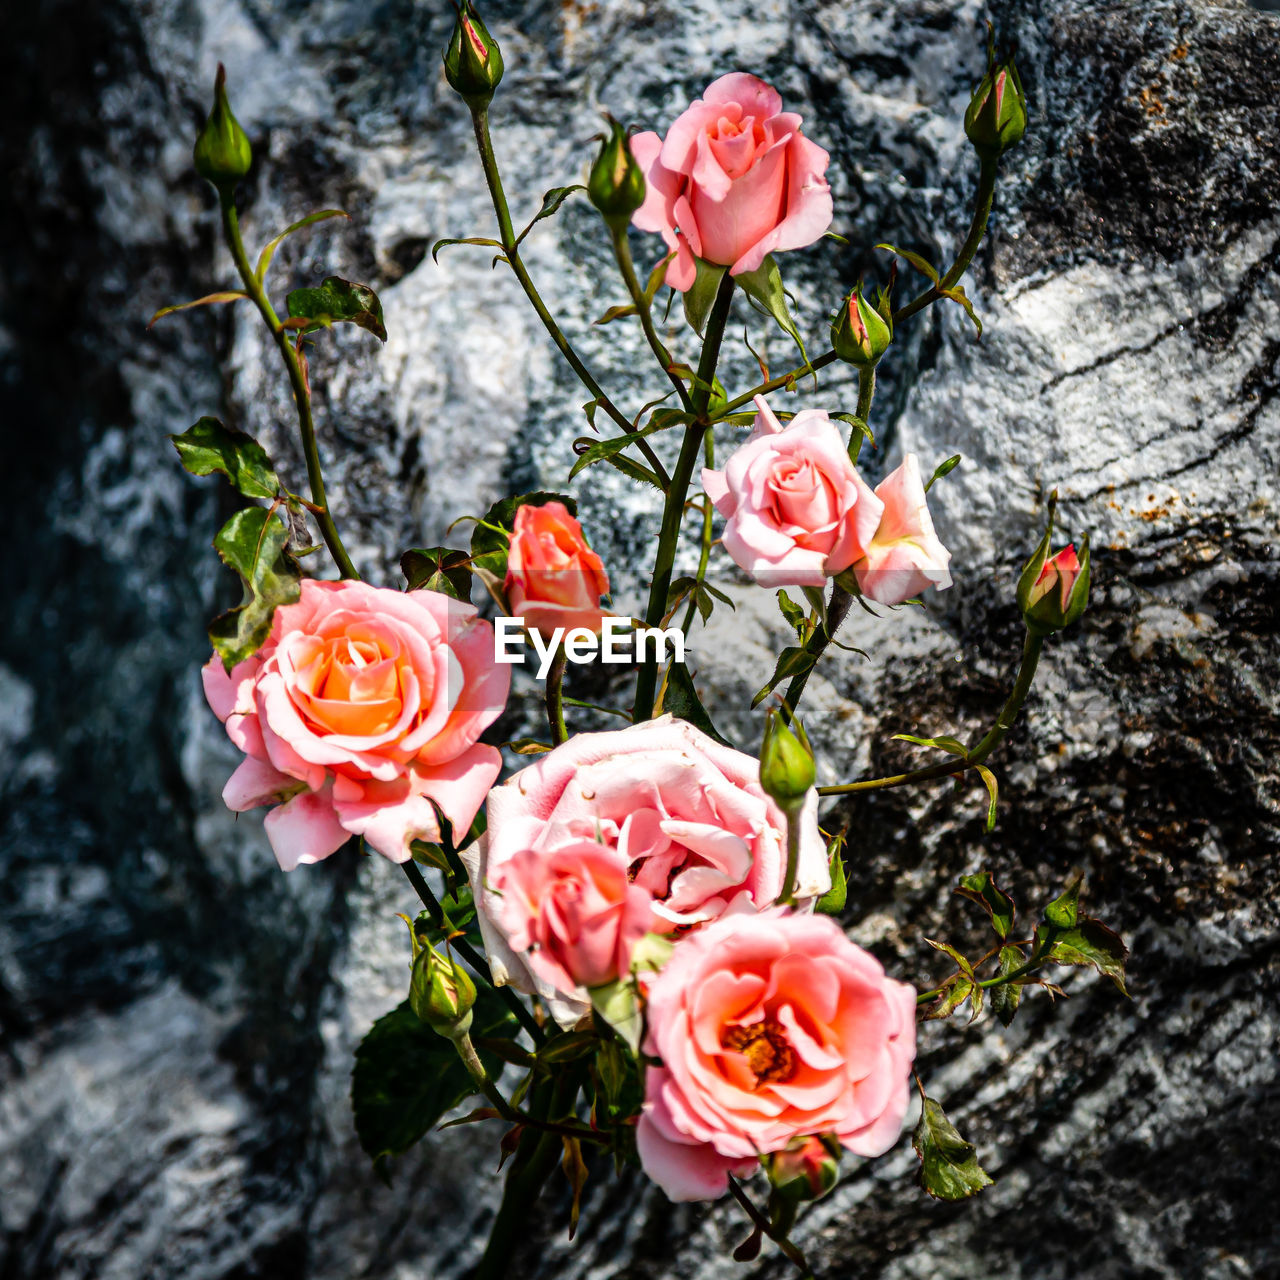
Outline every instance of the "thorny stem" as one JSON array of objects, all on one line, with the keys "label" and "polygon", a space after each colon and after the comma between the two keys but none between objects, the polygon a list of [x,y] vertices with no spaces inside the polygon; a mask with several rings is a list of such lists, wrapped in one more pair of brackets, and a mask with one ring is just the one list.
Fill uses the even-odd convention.
[{"label": "thorny stem", "polygon": [[845,794],[884,789],[958,775],[983,763],[1005,737],[1015,721],[1030,690],[1045,639],[1028,629],[1025,637],[1021,664],[1015,684],[994,725],[971,752],[963,759],[948,760],[935,765],[902,774],[819,788],[819,795]]},{"label": "thorny stem", "polygon": [[[472,106],[471,111],[479,154],[499,226],[499,235],[507,261],[547,332],[567,362],[601,407],[626,434],[636,434],[636,428],[606,395],[577,354],[547,308],[531,279],[520,255],[490,135],[487,106]],[[646,440],[640,439],[637,446],[666,489],[669,482],[668,474]]]},{"label": "thorny stem", "polygon": [[553,745],[558,746],[567,741],[569,735],[564,716],[562,687],[567,663],[567,652],[562,642],[557,648],[546,679],[545,702],[547,717]]},{"label": "thorny stem", "polygon": [[224,189],[220,194],[222,220],[227,244],[246,291],[256,306],[275,339],[287,370],[295,400],[301,439],[308,475],[312,511],[323,538],[343,578],[356,580],[359,576],[345,549],[328,507],[314,424],[310,390],[301,357],[290,341],[289,332],[279,319],[245,252],[232,192]]},{"label": "thorny stem", "polygon": [[[700,585],[705,582],[713,540],[713,520],[714,506],[709,497],[704,497],[703,510],[703,522],[699,563],[694,582]],[[708,431],[704,438],[704,466],[709,469],[714,468],[714,432]],[[696,593],[692,593],[682,625],[682,631],[687,638],[697,610]]]}]

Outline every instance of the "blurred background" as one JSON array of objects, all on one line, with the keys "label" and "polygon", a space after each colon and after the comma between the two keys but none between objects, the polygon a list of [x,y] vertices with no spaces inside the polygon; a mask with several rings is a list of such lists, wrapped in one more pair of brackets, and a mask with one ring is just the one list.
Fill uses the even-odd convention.
[{"label": "blurred background", "polygon": [[[771,79],[831,156],[840,245],[830,240],[782,262],[803,330],[821,344],[826,314],[861,275],[883,279],[886,239],[946,261],[963,235],[976,169],[960,120],[983,65],[986,18],[1018,46],[1033,124],[1004,167],[991,229],[968,288],[988,326],[979,344],[959,309],[933,310],[904,328],[884,367],[873,474],[914,448],[928,467],[957,451],[965,460],[931,495],[958,584],[924,611],[852,619],[846,639],[871,657],[835,652],[809,686],[807,721],[827,782],[917,761],[895,732],[978,734],[1002,702],[1019,645],[1011,576],[1035,543],[1048,489],[1058,486],[1066,533],[1094,532],[1095,606],[1074,633],[1054,643],[1022,721],[999,757],[1001,822],[986,836],[983,789],[946,787],[855,798],[829,816],[850,831],[850,933],[921,987],[942,974],[923,937],[976,941],[980,921],[949,893],[957,875],[989,866],[1027,913],[1079,871],[1092,909],[1130,941],[1132,1001],[1074,971],[1069,1002],[1030,997],[1013,1026],[932,1024],[921,1031],[921,1072],[998,1180],[977,1202],[940,1206],[916,1190],[910,1144],[850,1174],[797,1233],[822,1277],[870,1280],[1219,1280],[1280,1275],[1274,1135],[1280,1128],[1277,465],[1280,461],[1280,21],[1262,2],[1038,0],[491,0],[483,9],[509,68],[494,109],[495,140],[512,203],[532,216],[545,189],[582,179],[602,110],[659,131],[717,74],[745,68]],[[289,241],[273,269],[277,291],[337,274],[373,285],[386,307],[386,347],[357,331],[324,335],[311,362],[332,503],[362,572],[391,586],[400,549],[441,542],[449,522],[507,492],[562,486],[585,397],[485,250],[426,251],[437,237],[492,233],[465,113],[439,72],[453,9],[441,0],[30,0],[0,13],[6,69],[0,80],[0,494],[5,572],[0,644],[0,1279],[5,1280],[453,1280],[475,1261],[496,1202],[494,1133],[457,1129],[429,1137],[382,1186],[355,1142],[347,1094],[353,1045],[405,992],[407,884],[389,863],[345,857],[283,875],[253,814],[233,819],[218,795],[237,758],[198,690],[207,620],[238,594],[208,545],[231,507],[221,486],[183,474],[167,438],[209,412],[261,438],[295,489],[302,481],[287,390],[250,310],[197,311],[144,329],[156,308],[224,286],[232,271],[189,154],[220,61],[258,159],[242,194],[247,237],[259,244],[305,211],[338,205],[354,217]],[[725,1255],[744,1234],[735,1206],[673,1206],[637,1176],[593,1168],[578,1241],[566,1243],[567,1197],[555,1186],[511,1276],[646,1280],[787,1274],[777,1255],[743,1266]],[[638,405],[652,384],[635,333],[589,323],[621,296],[594,213],[573,200],[526,242],[531,271],[604,382]],[[690,650],[718,725],[748,750],[759,740],[749,697],[768,675],[784,629],[772,598],[725,575],[739,610],[721,609]],[[582,487],[583,522],[623,587],[647,557],[657,520],[647,496],[596,467]],[[528,728],[533,680],[522,675],[503,736]],[[849,379],[836,372],[812,403],[852,409]],[[755,362],[739,344],[725,382],[750,386]],[[780,337],[768,338],[774,369],[793,363]],[[656,239],[636,239],[641,264],[659,256]]]}]

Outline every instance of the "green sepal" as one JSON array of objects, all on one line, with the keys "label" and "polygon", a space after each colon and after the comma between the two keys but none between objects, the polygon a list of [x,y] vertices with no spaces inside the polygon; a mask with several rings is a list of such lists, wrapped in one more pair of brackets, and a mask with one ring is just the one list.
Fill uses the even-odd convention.
[{"label": "green sepal", "polygon": [[696,258],[696,281],[683,295],[683,303],[686,320],[700,337],[704,337],[706,325],[723,277],[728,268]]},{"label": "green sepal", "polygon": [[831,841],[828,847],[828,858],[831,889],[816,902],[815,911],[822,914],[839,915],[845,908],[847,901],[847,874],[843,858],[844,834],[837,834]]},{"label": "green sepal", "polygon": [[655,714],[668,713],[689,723],[721,744],[732,747],[731,743],[718,732],[701,701],[687,665],[673,661],[668,667],[661,692],[660,707],[655,707]]},{"label": "green sepal", "polygon": [[741,273],[735,277],[737,283],[761,312],[773,318],[780,328],[791,337],[799,349],[802,362],[807,363],[808,359],[803,340],[788,309],[786,293],[778,266],[772,255],[767,255],[757,271]]},{"label": "green sepal", "polygon": [[200,476],[222,473],[238,491],[246,497],[271,500],[279,494],[281,486],[267,453],[250,435],[233,428],[229,428],[213,417],[204,416],[183,434],[170,436],[185,469],[192,474]]}]

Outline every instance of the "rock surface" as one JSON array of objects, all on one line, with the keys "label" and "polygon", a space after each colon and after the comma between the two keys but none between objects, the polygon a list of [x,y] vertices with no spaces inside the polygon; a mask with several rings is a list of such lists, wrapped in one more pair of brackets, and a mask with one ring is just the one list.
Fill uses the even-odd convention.
[{"label": "rock surface", "polygon": [[[887,1280],[987,1276],[1019,1280],[1229,1279],[1280,1275],[1273,1137],[1280,1125],[1277,564],[1280,350],[1280,18],[1240,3],[942,0],[493,0],[486,10],[510,68],[495,115],[508,190],[522,208],[579,174],[600,109],[658,128],[715,73],[746,66],[772,79],[829,149],[844,249],[829,241],[785,262],[807,333],[889,239],[943,260],[963,232],[975,168],[959,127],[988,15],[1018,43],[1034,124],[1008,165],[971,287],[987,328],[979,346],[959,311],[927,313],[899,335],[875,409],[882,456],[966,457],[937,491],[940,532],[956,553],[957,587],[923,613],[853,621],[849,638],[872,658],[834,657],[811,684],[810,724],[831,780],[914,761],[895,731],[980,733],[1002,700],[1018,643],[1010,580],[1056,484],[1067,530],[1094,532],[1097,602],[1076,634],[1052,647],[1026,715],[1000,756],[1001,822],[987,837],[980,788],[885,792],[832,810],[852,839],[851,933],[920,986],[941,975],[924,936],[976,940],[976,921],[948,892],[962,873],[989,865],[1028,911],[1078,871],[1094,908],[1130,940],[1132,1002],[1073,973],[1069,1003],[1030,997],[1015,1025],[926,1026],[920,1070],[999,1179],[977,1202],[942,1207],[913,1188],[909,1145],[851,1175],[798,1231],[821,1276]],[[425,253],[438,236],[489,233],[463,113],[437,72],[450,6],[418,0],[281,5],[264,0],[50,0],[5,11],[11,69],[0,88],[7,198],[0,210],[0,356],[8,619],[0,650],[0,1277],[449,1280],[475,1261],[496,1197],[488,1156],[464,1176],[475,1133],[436,1134],[382,1187],[355,1144],[346,1092],[353,1044],[404,992],[401,877],[381,860],[278,873],[254,817],[233,821],[217,795],[235,756],[198,694],[204,622],[234,594],[207,545],[226,509],[220,486],[184,476],[164,436],[216,411],[258,435],[300,485],[287,394],[249,313],[201,312],[143,332],[155,307],[215,288],[229,273],[188,149],[218,59],[259,156],[243,219],[259,240],[308,208],[343,206],[354,222],[325,224],[281,251],[277,280],[306,283],[332,272],[369,281],[384,299],[389,343],[334,333],[314,368],[332,498],[362,569],[390,583],[399,549],[437,542],[450,522],[506,491],[562,483],[584,400],[508,279],[478,249]],[[636,1178],[599,1174],[573,1246],[559,1197],[510,1274],[628,1280],[788,1274],[776,1255],[744,1267],[725,1255],[744,1233],[731,1207],[674,1207]],[[628,335],[589,322],[618,298],[589,209],[572,202],[528,241],[530,267],[604,382],[637,406],[651,381]],[[693,650],[715,718],[744,744],[759,732],[747,708],[781,636],[771,600],[726,577],[740,610],[719,612]],[[584,517],[612,567],[641,564],[656,524],[646,495],[594,472],[583,489]],[[847,378],[823,381],[828,407],[852,407]],[[744,353],[725,382],[748,386],[753,364]]]}]

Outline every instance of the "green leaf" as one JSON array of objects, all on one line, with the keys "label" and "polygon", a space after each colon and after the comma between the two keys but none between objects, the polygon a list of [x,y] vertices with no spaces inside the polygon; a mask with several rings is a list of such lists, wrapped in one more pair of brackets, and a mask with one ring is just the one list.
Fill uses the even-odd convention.
[{"label": "green leaf", "polygon": [[799,637],[803,637],[807,629],[807,618],[800,606],[790,599],[785,590],[778,590],[777,595],[778,604],[784,618],[795,631]]},{"label": "green leaf", "polygon": [[[418,939],[439,947],[458,937],[463,938],[474,947],[483,950],[483,941],[479,926],[478,916],[471,889],[466,882],[462,882],[452,891],[439,899],[443,922],[443,926],[437,926],[429,913],[422,910],[413,924]],[[446,875],[452,875],[447,859],[440,849]],[[414,841],[415,856],[426,842]]]},{"label": "green leaf", "polygon": [[505,248],[500,241],[484,237],[468,237],[464,238],[447,238],[437,241],[433,246],[431,251],[433,262],[438,262],[438,253],[442,248],[457,245],[463,245],[482,246],[501,249]]},{"label": "green leaf", "polygon": [[885,250],[903,258],[918,270],[927,276],[935,286],[940,282],[940,276],[936,269],[921,255],[901,249],[891,244],[882,243],[875,245],[877,249]]},{"label": "green leaf", "polygon": [[[579,457],[570,472],[567,479],[571,480],[587,467],[601,461],[612,461],[630,444],[682,422],[688,421],[690,415],[676,411],[668,410],[655,413],[648,424],[644,427],[620,436],[596,442],[587,437],[575,439],[573,447]],[[652,472],[645,468],[647,475],[652,476]],[[651,483],[658,483],[655,476]]]},{"label": "green leaf", "polygon": [[705,336],[705,328],[724,274],[728,268],[707,262],[696,258],[697,275],[693,286],[683,294],[684,313],[687,321],[700,337]]},{"label": "green leaf", "polygon": [[1128,955],[1127,948],[1119,936],[1095,919],[1081,917],[1076,926],[1057,936],[1048,951],[1047,958],[1054,964],[1091,967],[1112,981],[1121,993],[1128,997],[1124,965]]},{"label": "green leaf", "polygon": [[971,301],[966,294],[963,286],[958,284],[948,289],[939,289],[940,296],[955,302],[963,308],[976,329],[977,337],[981,337],[983,330],[983,326]]},{"label": "green leaf", "polygon": [[292,224],[266,244],[260,254],[255,273],[260,283],[264,280],[275,253],[281,243],[289,236],[307,227],[328,219],[339,217],[349,220],[350,216],[342,210],[328,209],[311,214]]},{"label": "green leaf", "polygon": [[213,544],[222,560],[240,575],[244,588],[244,597],[241,604],[216,618],[209,626],[210,639],[228,671],[257,651],[269,636],[274,611],[279,606],[296,602],[300,594],[301,569],[287,548],[289,529],[266,508],[252,507],[235,513],[217,534]]},{"label": "green leaf", "polygon": [[573,192],[587,190],[583,184],[572,184],[572,185],[553,188],[544,195],[541,209],[519,235],[515,242],[517,246],[524,240],[538,222],[554,215]]},{"label": "green leaf", "polygon": [[289,318],[307,322],[298,326],[301,333],[309,333],[337,323],[351,323],[366,330],[383,342],[387,340],[381,304],[376,294],[368,286],[332,276],[326,278],[319,287],[294,290],[286,296]]},{"label": "green leaf", "polygon": [[400,568],[407,581],[406,591],[422,589],[441,592],[461,601],[469,601],[471,588],[470,555],[465,551],[438,547],[409,549],[400,556]]},{"label": "green leaf", "polygon": [[993,831],[996,821],[998,797],[998,783],[995,775],[989,768],[981,764],[974,766],[985,784],[989,795],[989,803],[986,824],[986,832]]},{"label": "green leaf", "polygon": [[628,1046],[633,1054],[638,1053],[643,1029],[643,1017],[638,999],[635,980],[629,976],[589,990],[592,1007],[596,1014],[608,1024]]},{"label": "green leaf", "polygon": [[974,1146],[964,1140],[936,1101],[926,1097],[923,1101],[921,1118],[913,1133],[912,1144],[921,1160],[920,1184],[927,1193],[937,1199],[955,1201],[966,1199],[992,1184],[992,1180],[978,1164]]},{"label": "green leaf", "polygon": [[162,308],[153,315],[147,326],[148,330],[160,319],[168,315],[184,310],[202,306],[236,301],[249,297],[244,291],[220,291],[186,303],[169,306]]},{"label": "green leaf", "polygon": [[977,874],[962,877],[955,893],[978,904],[987,912],[997,936],[1003,940],[1011,933],[1015,915],[1014,903],[995,883],[991,873],[984,871]]},{"label": "green leaf", "polygon": [[801,647],[790,646],[783,649],[779,657],[773,674],[767,683],[757,692],[751,704],[752,709],[760,705],[772,692],[779,683],[809,670],[817,660],[814,655]]},{"label": "green leaf", "polygon": [[850,436],[850,441],[848,450],[851,461],[856,462],[864,443],[868,443],[875,449],[875,438],[867,422],[853,414],[843,412],[830,415],[833,419],[837,419],[848,423],[853,429]]},{"label": "green leaf", "polygon": [[673,661],[668,668],[661,700],[661,710],[689,723],[721,744],[732,747],[731,743],[718,732],[702,704],[687,665]]},{"label": "green leaf", "polygon": [[924,1021],[948,1019],[976,990],[974,982],[965,977],[957,976],[946,983],[936,1001],[930,1006],[924,1016]]},{"label": "green leaf", "polygon": [[[1013,1020],[1020,1002],[1023,986],[1018,982],[1006,982],[989,989],[989,999],[993,1010],[1003,1026],[1008,1027]],[[1006,976],[1021,968],[1025,963],[1025,956],[1018,946],[1003,946],[1000,951],[998,961],[1000,976]]]},{"label": "green leaf", "polygon": [[790,314],[780,272],[772,255],[768,255],[756,271],[737,275],[736,281],[762,312],[772,317],[782,330],[792,337],[799,349],[802,361],[807,363],[808,359],[802,338]]},{"label": "green leaf", "polygon": [[[357,1136],[380,1176],[389,1183],[390,1159],[412,1147],[450,1110],[475,1091],[475,1085],[451,1042],[422,1024],[406,1000],[375,1023],[356,1051],[350,1092]],[[511,1038],[519,1029],[513,1017],[491,989],[482,986],[473,1010],[472,1039]],[[480,1056],[491,1076],[497,1079],[503,1069],[501,1060],[481,1049]]]},{"label": "green leaf", "polygon": [[1083,876],[1076,878],[1064,892],[1044,909],[1043,918],[1049,924],[1060,930],[1075,928],[1078,918],[1078,898]]},{"label": "green leaf", "polygon": [[500,579],[505,576],[509,541],[499,530],[510,532],[513,528],[517,510],[524,505],[542,506],[552,501],[559,501],[575,518],[577,513],[576,501],[570,496],[547,491],[538,491],[504,498],[492,505],[481,521],[477,522],[473,530],[471,541],[472,565],[487,571]]},{"label": "green leaf", "polygon": [[831,889],[816,902],[815,909],[818,913],[837,915],[844,910],[847,900],[847,875],[842,854],[845,837],[841,833],[833,838],[828,847],[829,870],[831,879]]},{"label": "green leaf", "polygon": [[934,738],[928,738],[905,734],[895,734],[892,740],[902,740],[916,745],[936,748],[963,759],[967,758],[968,750],[963,743],[952,737],[946,736],[941,736]]},{"label": "green leaf", "polygon": [[[949,986],[930,1013],[926,1015],[926,1020],[948,1016],[968,997],[971,1001],[970,1023],[980,1014],[983,1002],[984,990],[979,984],[971,962],[951,944],[925,939],[928,945],[949,956],[961,971],[961,978]],[[949,1001],[949,993],[961,984],[969,989],[953,1000]],[[938,1011],[945,1005],[945,1011]]]},{"label": "green leaf", "polygon": [[200,476],[221,472],[241,494],[251,498],[275,499],[281,486],[267,454],[255,440],[245,433],[225,426],[215,418],[205,416],[184,433],[170,436],[186,470]]},{"label": "green leaf", "polygon": [[950,457],[938,465],[931,477],[924,487],[926,494],[935,481],[949,474],[962,460],[962,455],[957,454]]},{"label": "green leaf", "polygon": [[592,323],[599,326],[608,324],[617,319],[636,315],[638,308],[633,304],[611,306]]}]

